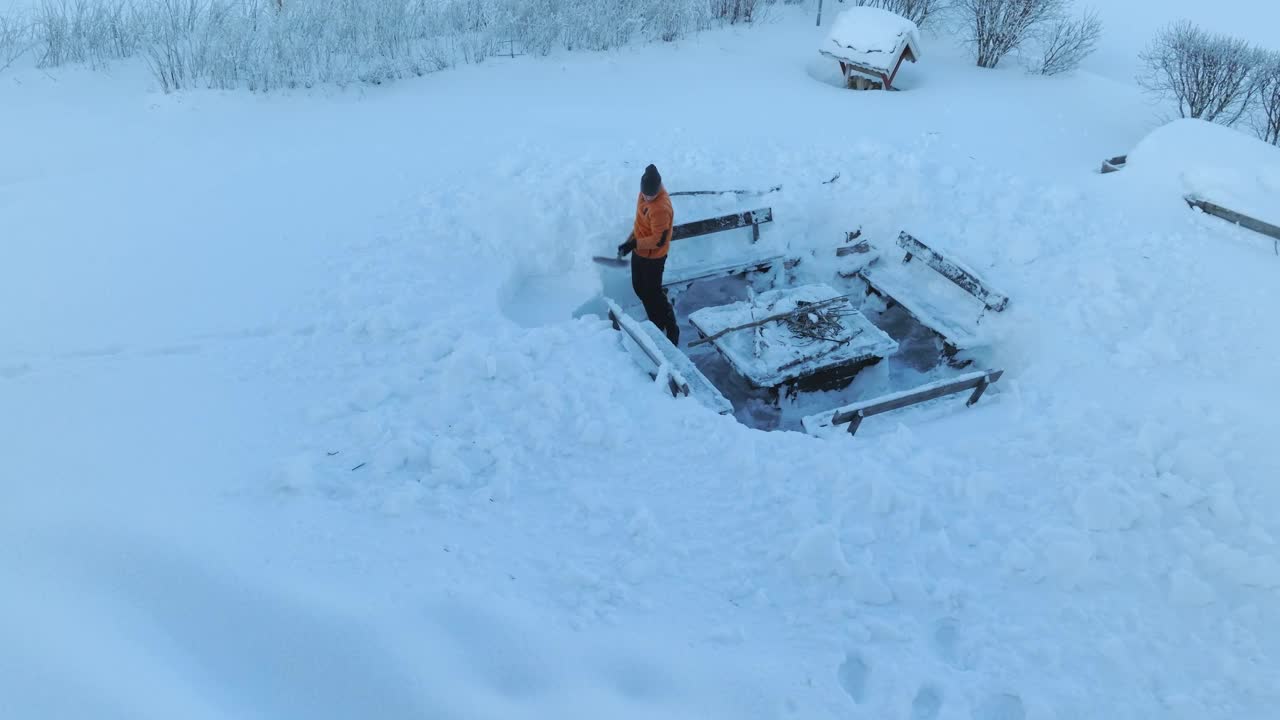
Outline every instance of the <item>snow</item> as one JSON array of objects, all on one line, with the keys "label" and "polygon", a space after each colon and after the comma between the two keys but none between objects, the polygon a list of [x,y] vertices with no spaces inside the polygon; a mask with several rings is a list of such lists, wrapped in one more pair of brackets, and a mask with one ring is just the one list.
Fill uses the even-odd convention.
[{"label": "snow", "polygon": [[1280,226],[1280,157],[1280,148],[1267,144],[1242,130],[1194,119],[1181,119],[1159,127],[1141,140],[1129,154],[1126,172],[1142,173],[1146,183],[1170,194],[1204,200],[1270,224]]},{"label": "snow", "polygon": [[[939,41],[905,94],[848,93],[812,49],[824,34],[811,15],[779,7],[777,22],[622,52],[504,60],[383,87],[256,96],[230,92],[158,96],[144,68],[12,70],[0,76],[0,247],[0,458],[0,717],[696,717],[704,720],[869,717],[1270,717],[1280,701],[1275,392],[1277,266],[1269,248],[1235,240],[1242,231],[1187,210],[1179,177],[1145,173],[1141,151],[1127,170],[1100,177],[1097,161],[1136,146],[1159,122],[1132,83],[1088,73],[1053,79],[979,70]],[[762,243],[805,256],[797,283],[837,285],[833,250],[854,227],[885,249],[905,226],[1011,295],[1005,333],[980,361],[1007,373],[973,411],[907,411],[864,424],[855,442],[757,430],[662,390],[630,359],[607,320],[574,313],[607,282],[588,256],[625,238],[642,167],[655,161],[671,188],[784,186]],[[902,367],[859,377],[856,391],[871,396],[934,380],[929,371]],[[759,198],[682,199],[678,217],[704,217],[757,206]],[[635,104],[634,90],[662,79],[665,102]],[[1256,28],[1277,13],[1248,3]],[[1108,50],[1131,55],[1131,36]]]},{"label": "snow", "polygon": [[892,73],[904,48],[910,47],[914,57],[920,59],[920,34],[915,23],[890,11],[875,7],[857,6],[842,11],[836,18],[821,49],[841,59],[868,69],[878,70],[886,74]]}]

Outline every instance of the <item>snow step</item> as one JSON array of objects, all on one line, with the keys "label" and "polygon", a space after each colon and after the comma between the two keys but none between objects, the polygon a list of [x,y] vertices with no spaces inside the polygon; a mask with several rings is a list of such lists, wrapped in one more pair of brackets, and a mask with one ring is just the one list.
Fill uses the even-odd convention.
[{"label": "snow step", "polygon": [[706,407],[722,415],[732,414],[733,406],[694,364],[690,358],[681,351],[650,320],[640,321],[628,315],[613,301],[606,298],[609,317],[615,329],[625,332],[642,351],[653,368],[649,376],[656,378],[665,368],[669,389],[675,397],[693,397]]},{"label": "snow step", "polygon": [[808,434],[818,436],[826,435],[826,431],[836,426],[848,424],[848,434],[855,435],[863,419],[926,402],[968,390],[974,390],[965,407],[971,406],[979,400],[989,386],[999,380],[1003,374],[1003,370],[973,372],[956,378],[942,380],[805,417],[801,422]]}]

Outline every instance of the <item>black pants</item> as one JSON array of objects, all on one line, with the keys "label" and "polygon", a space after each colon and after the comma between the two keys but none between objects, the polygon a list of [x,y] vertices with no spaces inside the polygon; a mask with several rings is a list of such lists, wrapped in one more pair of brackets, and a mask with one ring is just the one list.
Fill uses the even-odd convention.
[{"label": "black pants", "polygon": [[633,253],[631,266],[633,289],[643,304],[648,318],[661,331],[665,333],[672,343],[678,346],[679,330],[673,308],[662,286],[666,257],[654,259],[645,258]]}]

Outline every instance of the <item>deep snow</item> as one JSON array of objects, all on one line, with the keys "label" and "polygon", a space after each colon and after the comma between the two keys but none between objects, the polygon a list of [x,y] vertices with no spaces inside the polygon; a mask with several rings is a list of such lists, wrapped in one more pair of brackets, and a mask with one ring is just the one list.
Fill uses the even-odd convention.
[{"label": "deep snow", "polygon": [[[155,96],[141,67],[0,75],[0,225],[7,258],[0,287],[0,439],[5,499],[0,505],[0,717],[558,717],[1265,718],[1274,713],[1280,637],[1275,393],[1277,262],[1268,245],[1188,210],[1169,182],[1135,167],[1101,177],[1098,161],[1134,148],[1155,126],[1155,112],[1130,84],[1089,74],[1049,80],[970,68],[943,45],[902,74],[904,93],[848,93],[814,49],[823,33],[806,13],[767,27],[716,32],[673,46],[489,63],[385,88],[262,97],[219,93]],[[602,281],[588,258],[625,238],[640,170],[655,161],[673,190],[782,185],[764,241],[795,249],[830,248],[856,227],[886,248],[903,228],[960,258],[1011,295],[1007,333],[987,360],[1008,373],[981,405],[870,418],[854,440],[756,431],[653,387],[603,319],[572,317]],[[676,206],[686,219],[761,204],[718,197]],[[637,105],[634,90],[659,82],[664,102]],[[872,376],[877,387],[921,379]],[[985,91],[1007,105],[974,102]]]}]

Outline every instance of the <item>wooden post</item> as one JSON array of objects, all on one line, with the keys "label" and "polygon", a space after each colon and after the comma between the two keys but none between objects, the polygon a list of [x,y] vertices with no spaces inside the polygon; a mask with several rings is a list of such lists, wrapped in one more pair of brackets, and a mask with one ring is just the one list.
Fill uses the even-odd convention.
[{"label": "wooden post", "polygon": [[863,419],[862,411],[858,411],[850,420],[848,426],[848,431],[851,436],[855,435]]},{"label": "wooden post", "polygon": [[981,397],[989,385],[988,379],[984,376],[979,382],[969,400],[967,401],[966,406],[973,406]]},{"label": "wooden post", "polygon": [[817,21],[815,26],[821,27],[822,17],[823,0],[818,0]]}]

